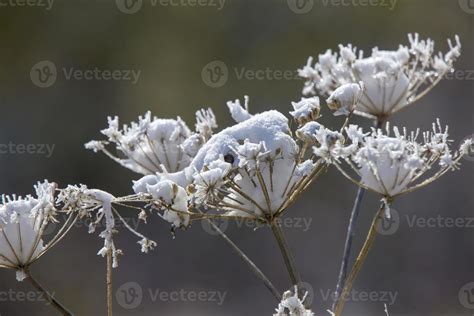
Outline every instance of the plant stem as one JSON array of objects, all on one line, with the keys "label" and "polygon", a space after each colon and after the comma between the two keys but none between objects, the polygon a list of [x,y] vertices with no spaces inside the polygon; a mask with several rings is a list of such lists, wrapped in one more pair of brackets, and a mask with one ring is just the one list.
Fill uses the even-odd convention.
[{"label": "plant stem", "polygon": [[[352,210],[348,227],[346,237],[341,265],[335,292],[335,296],[332,308],[333,310],[338,303],[340,294],[342,289],[341,289],[346,280],[347,274],[347,270],[350,257],[353,239],[355,235],[355,228],[362,203],[364,197],[365,189],[359,186]],[[379,118],[374,121],[375,128],[379,129],[383,126],[384,120]]]},{"label": "plant stem", "polygon": [[106,281],[107,291],[107,314],[108,316],[112,316],[113,315],[113,311],[112,306],[113,308],[112,291],[113,291],[112,284],[112,251],[110,248],[107,253],[107,277]]},{"label": "plant stem", "polygon": [[352,244],[355,233],[355,228],[365,191],[362,187],[359,187],[357,194],[351,214],[346,237],[342,261],[335,293],[335,297],[332,308],[333,310],[337,304],[341,293],[342,287],[346,280],[347,274],[347,270],[350,257]]},{"label": "plant stem", "polygon": [[24,271],[27,276],[27,278],[35,289],[43,294],[47,301],[55,308],[62,314],[60,315],[72,316],[73,314],[69,311],[46,290],[43,287],[31,274],[28,267],[24,267]]},{"label": "plant stem", "polygon": [[301,278],[296,268],[295,261],[293,256],[286,241],[283,231],[277,221],[273,220],[270,225],[273,233],[278,244],[285,263],[287,269],[290,277],[293,284],[291,285],[297,285],[301,283]]},{"label": "plant stem", "polygon": [[343,310],[345,304],[346,298],[350,292],[352,288],[354,282],[364,263],[377,235],[377,231],[376,229],[379,222],[383,215],[384,210],[384,206],[382,205],[374,217],[370,228],[364,244],[360,251],[358,256],[346,281],[339,300],[334,309],[333,309],[335,316],[340,316]]},{"label": "plant stem", "polygon": [[212,220],[206,219],[214,230],[228,243],[235,252],[250,268],[253,272],[264,284],[267,288],[271,292],[278,302],[281,301],[281,297],[280,293],[272,283],[266,276],[240,248],[220,229]]}]

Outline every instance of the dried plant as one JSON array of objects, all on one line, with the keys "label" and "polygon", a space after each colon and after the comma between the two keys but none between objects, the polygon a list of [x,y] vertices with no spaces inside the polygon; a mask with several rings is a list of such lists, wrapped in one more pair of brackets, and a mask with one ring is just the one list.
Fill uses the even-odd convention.
[{"label": "dried plant", "polygon": [[[102,130],[105,140],[87,142],[85,147],[96,152],[102,152],[116,162],[140,175],[133,184],[133,194],[118,198],[109,193],[82,185],[69,185],[62,189],[46,181],[35,186],[37,197],[3,196],[0,213],[0,267],[16,270],[18,280],[28,279],[38,289],[45,293],[52,305],[65,315],[71,314],[32,277],[29,266],[65,237],[77,219],[90,218],[89,234],[101,226],[100,238],[104,239],[104,245],[97,254],[107,258],[107,311],[112,316],[112,268],[117,268],[123,251],[115,246],[114,237],[118,232],[117,221],[136,238],[143,254],[158,246],[156,242],[146,237],[130,226],[120,213],[119,208],[135,209],[137,218],[146,223],[148,217],[156,214],[171,226],[173,234],[180,229],[185,229],[197,221],[207,221],[266,286],[279,303],[275,315],[314,316],[306,299],[306,293],[299,288],[302,280],[279,220],[313,182],[332,165],[360,188],[351,215],[334,302],[329,314],[342,315],[346,294],[350,291],[375,239],[377,223],[385,216],[390,217],[390,206],[399,195],[412,192],[429,184],[449,171],[459,169],[460,158],[468,152],[473,140],[466,140],[459,149],[451,149],[447,126],[443,128],[438,120],[431,131],[420,134],[418,130],[410,133],[404,128],[382,126],[393,114],[415,102],[433,88],[453,67],[454,62],[460,55],[461,45],[458,36],[447,53],[434,55],[434,41],[421,39],[416,35],[409,35],[410,46],[400,46],[396,51],[385,51],[374,48],[371,57],[366,57],[351,45],[341,46],[339,55],[327,50],[314,65],[312,57],[299,73],[306,81],[303,94],[311,96],[292,103],[290,114],[294,124],[283,114],[275,110],[251,114],[249,108],[249,98],[245,95],[243,106],[240,100],[229,101],[227,105],[235,124],[216,133],[217,121],[211,109],[196,112],[195,132],[191,131],[182,119],[164,119],[152,117],[150,112],[120,129],[118,117],[108,118],[108,127]],[[271,281],[234,242],[215,225],[214,219],[251,221],[256,227],[269,226],[278,245],[291,282],[288,287],[293,289],[282,294]],[[366,240],[349,274],[347,274],[354,228],[365,188],[380,195],[381,205],[375,215]],[[315,94],[326,98],[327,108],[346,119],[336,128],[325,127],[320,121],[321,101]],[[374,120],[375,126],[369,130],[350,123],[354,113]],[[44,240],[44,230],[64,214],[64,223],[49,241]]]}]

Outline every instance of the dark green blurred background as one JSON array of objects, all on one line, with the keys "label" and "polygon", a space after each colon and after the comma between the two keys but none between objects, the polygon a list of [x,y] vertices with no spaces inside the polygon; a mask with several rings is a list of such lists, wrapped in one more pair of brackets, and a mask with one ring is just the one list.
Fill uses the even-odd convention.
[{"label": "dark green blurred background", "polygon": [[[397,114],[392,122],[412,128],[428,128],[437,117],[449,125],[454,145],[473,133],[474,37],[474,0],[398,0],[393,10],[380,6],[365,7],[324,5],[322,0],[307,1],[306,14],[294,13],[292,0],[226,0],[223,7],[152,5],[150,0],[143,0],[142,8],[133,14],[122,13],[114,0],[57,0],[49,11],[42,7],[0,6],[0,144],[55,144],[54,153],[48,158],[40,154],[0,154],[0,192],[30,194],[35,181],[46,178],[59,184],[82,183],[121,195],[131,193],[131,181],[139,177],[101,155],[95,155],[82,147],[87,140],[101,138],[99,130],[105,127],[107,115],[119,115],[123,122],[129,122],[148,110],[160,117],[182,117],[193,128],[195,110],[205,106],[213,107],[221,129],[232,122],[224,104],[228,100],[250,95],[250,108],[253,113],[274,108],[286,113],[291,109],[290,102],[299,100],[303,82],[299,80],[252,80],[237,78],[234,69],[293,71],[304,65],[309,54],[314,56],[341,43],[352,43],[368,52],[374,45],[392,50],[407,42],[406,33],[417,32],[436,41],[436,48],[446,52],[446,38],[459,34],[463,44],[463,54],[456,66],[462,71],[458,79],[445,80],[416,106]],[[156,218],[138,229],[160,244],[148,255],[141,254],[135,238],[125,231],[115,241],[126,253],[114,275],[115,289],[128,282],[137,282],[143,290],[143,300],[135,309],[115,301],[114,315],[271,315],[277,303],[220,238],[207,234],[198,223],[172,240],[167,224]],[[389,308],[391,315],[474,315],[474,291],[471,304],[466,303],[461,288],[474,280],[474,227],[411,227],[403,219],[396,234],[379,237],[355,286],[356,291],[397,294],[396,301]],[[314,288],[313,311],[322,316],[332,303],[323,296],[335,286],[348,218],[356,188],[333,169],[314,184],[285,216],[313,220],[307,232],[299,227],[287,227],[287,234],[303,277]],[[86,227],[77,227],[61,243],[32,267],[33,273],[77,315],[105,315],[105,260],[95,255],[103,242],[96,234],[88,235]],[[465,218],[474,217],[473,177],[474,161],[464,159],[462,170],[448,175],[428,187],[399,199],[394,206],[401,216]],[[278,249],[268,229],[253,230],[232,225],[226,231],[273,280],[282,291],[289,283]],[[32,290],[27,282],[17,283],[13,271],[0,270],[0,316],[25,315],[53,315],[54,310],[42,302],[3,299],[8,292],[21,293]],[[139,81],[135,84],[121,80],[66,80],[62,68],[82,69],[141,70]],[[223,304],[211,301],[190,302],[186,301],[153,300],[148,291],[158,289],[166,293],[183,290],[189,292],[210,291],[227,292]],[[30,79],[30,69],[43,60],[53,61],[59,71],[56,82],[48,88],[39,88]],[[229,69],[228,82],[213,89],[201,75],[204,66],[215,60],[223,61]],[[383,315],[383,298],[352,302],[347,305],[346,315]],[[376,195],[367,194],[359,224],[355,247],[359,248],[378,202]],[[331,127],[342,123],[325,110],[323,122]],[[124,216],[131,218],[133,211],[124,211]],[[369,127],[370,121],[356,120]]]}]

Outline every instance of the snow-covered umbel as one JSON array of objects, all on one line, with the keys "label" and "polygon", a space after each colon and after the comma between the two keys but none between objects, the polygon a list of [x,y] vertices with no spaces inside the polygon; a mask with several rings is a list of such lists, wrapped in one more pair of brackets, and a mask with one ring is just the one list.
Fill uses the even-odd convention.
[{"label": "snow-covered umbel", "polygon": [[[245,104],[242,108],[240,101],[228,102],[231,114],[237,123],[212,136],[202,147],[184,170],[174,173],[161,173],[144,177],[134,184],[134,192],[150,194],[159,201],[164,212],[163,217],[174,226],[186,226],[189,221],[189,214],[197,209],[204,211],[217,210],[227,216],[244,217],[265,221],[281,213],[288,206],[294,195],[302,189],[317,166],[310,160],[306,161],[302,158],[301,149],[291,135],[287,118],[278,111],[269,111],[253,115],[248,112],[248,98],[245,98]],[[317,98],[301,100],[301,105],[295,106],[298,119],[305,117],[315,119],[319,108]],[[184,202],[185,191],[188,195],[188,211]]]},{"label": "snow-covered umbel", "polygon": [[[101,131],[108,139],[107,141],[92,141],[86,144],[86,148],[96,152],[101,151],[121,165],[143,175],[152,174],[156,172],[175,172],[184,169],[189,163],[202,145],[212,134],[212,130],[217,127],[216,120],[212,110],[201,110],[196,113],[196,132],[192,132],[181,118],[173,119],[163,119],[152,117],[149,111],[136,122],[124,126],[120,130],[118,117],[108,118],[109,127]],[[106,147],[110,144],[115,145],[118,154],[114,155]]]},{"label": "snow-covered umbel", "polygon": [[[89,233],[94,233],[99,226],[103,228],[99,236],[104,239],[104,246],[99,250],[98,255],[105,257],[110,250],[113,260],[113,267],[118,267],[118,256],[123,254],[122,250],[116,248],[113,237],[118,231],[117,224],[125,228],[140,239],[138,242],[141,246],[141,252],[146,253],[155,247],[156,243],[137,232],[135,228],[131,227],[123,217],[119,214],[114,205],[119,205],[126,206],[126,203],[139,202],[149,202],[148,198],[140,196],[130,196],[117,198],[107,192],[95,189],[90,189],[83,185],[76,186],[70,185],[66,188],[62,189],[58,197],[58,202],[64,205],[63,209],[67,211],[74,211],[82,218],[91,218],[92,220],[89,226]],[[139,215],[139,219],[146,220],[146,213],[142,210]]]},{"label": "snow-covered umbel", "polygon": [[[338,141],[333,145],[333,150],[320,153],[316,146],[314,152],[334,164],[348,178],[367,189],[382,195],[387,203],[391,202],[393,198],[401,194],[413,191],[434,181],[450,170],[456,169],[462,156],[467,153],[473,141],[468,139],[458,151],[452,152],[449,146],[448,128],[443,129],[439,121],[433,125],[433,130],[419,135],[419,131],[409,133],[394,126],[392,136],[388,125],[385,133],[380,129],[372,128],[371,133],[363,133],[362,129],[355,125],[351,125],[345,129],[350,142],[345,145]],[[350,166],[358,177],[351,176],[351,172],[345,170],[344,166]],[[417,140],[422,137],[422,142]]]},{"label": "snow-covered umbel", "polygon": [[314,316],[313,312],[305,307],[304,302],[306,298],[307,294],[306,292],[301,299],[298,294],[298,288],[299,287],[295,286],[294,291],[287,291],[283,294],[281,302],[279,304],[275,314],[272,316]]},{"label": "snow-covered umbel", "polygon": [[26,276],[23,269],[28,267],[48,250],[54,243],[55,237],[46,245],[43,239],[44,233],[48,225],[55,221],[56,209],[54,203],[54,196],[56,184],[45,181],[35,185],[36,197],[30,196],[22,197],[2,195],[0,207],[0,267],[8,268],[17,270],[17,280],[22,281]]},{"label": "snow-covered umbel", "polygon": [[449,40],[449,51],[444,54],[440,52],[436,55],[434,51],[434,41],[430,39],[421,40],[418,34],[408,34],[410,46],[400,45],[397,50],[389,51],[379,50],[376,46],[369,57],[364,57],[364,53],[351,45],[339,45],[339,54],[329,50],[319,56],[316,64],[311,56],[304,67],[299,70],[299,75],[307,80],[302,94],[307,95],[319,94],[326,97],[330,95],[339,87],[346,84],[364,82],[364,92],[354,113],[371,118],[385,119],[392,114],[415,102],[435,86],[445,75],[453,70],[453,64],[461,53],[461,43],[456,35],[454,43]]}]

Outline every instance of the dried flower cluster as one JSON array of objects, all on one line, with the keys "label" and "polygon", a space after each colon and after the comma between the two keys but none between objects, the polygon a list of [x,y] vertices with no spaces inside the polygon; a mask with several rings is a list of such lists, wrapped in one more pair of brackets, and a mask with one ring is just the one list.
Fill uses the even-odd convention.
[{"label": "dried flower cluster", "polygon": [[[109,193],[82,185],[68,185],[64,190],[46,181],[35,185],[36,197],[3,196],[0,208],[0,267],[16,269],[18,281],[25,278],[28,267],[63,238],[78,219],[90,218],[89,234],[100,228],[99,237],[105,241],[98,254],[111,260],[114,268],[122,251],[115,246],[114,237],[118,232],[118,222],[137,238],[142,251],[147,254],[157,244],[132,228],[120,214],[118,207],[126,207],[137,211],[138,218],[146,223],[147,217],[156,213],[175,230],[188,227],[193,221],[219,218],[229,220],[242,218],[270,226],[278,242],[294,288],[280,296],[271,283],[245,255],[240,255],[280,300],[275,316],[314,316],[305,304],[306,295],[300,296],[296,285],[300,280],[277,220],[326,169],[334,165],[341,174],[359,186],[376,193],[381,197],[386,214],[390,217],[390,205],[397,196],[414,191],[434,181],[451,170],[459,169],[460,158],[468,152],[474,141],[466,140],[459,149],[452,149],[447,127],[443,128],[438,120],[429,132],[409,132],[404,128],[379,128],[390,116],[423,96],[453,69],[453,63],[460,55],[461,44],[457,36],[455,44],[449,41],[450,50],[445,54],[434,55],[434,41],[421,39],[416,35],[409,35],[410,46],[401,46],[396,51],[384,51],[374,48],[369,58],[352,46],[340,46],[339,54],[327,50],[314,65],[312,57],[299,73],[306,81],[304,95],[312,95],[292,104],[293,111],[288,111],[297,127],[292,131],[287,115],[273,110],[252,115],[249,110],[249,98],[245,95],[243,106],[239,100],[227,102],[230,114],[236,123],[215,133],[217,122],[211,109],[196,111],[195,132],[191,131],[182,119],[164,119],[152,117],[150,112],[120,129],[118,117],[108,118],[108,127],[101,131],[106,140],[88,142],[85,147],[96,152],[102,152],[121,165],[139,174],[141,178],[133,182],[133,195],[116,197]],[[319,123],[321,108],[320,99],[315,94],[325,97],[328,108],[336,115],[346,115],[346,121],[335,130]],[[353,113],[374,119],[378,127],[368,130],[349,123]],[[45,231],[50,224],[60,221],[65,216],[64,223],[49,240],[45,240]],[[329,313],[339,316],[343,307],[339,306]],[[233,242],[229,242],[235,250],[240,251]],[[108,147],[115,147],[116,155]]]},{"label": "dried flower cluster", "polygon": [[433,88],[447,74],[453,70],[453,64],[460,55],[461,51],[460,39],[456,36],[454,44],[449,40],[449,51],[444,54],[440,52],[435,54],[434,49],[435,43],[432,39],[423,40],[416,34],[409,34],[409,46],[400,45],[398,49],[391,51],[381,50],[375,46],[370,57],[364,57],[364,52],[357,49],[350,44],[346,46],[339,45],[339,54],[329,49],[318,57],[318,61],[314,63],[313,57],[309,57],[306,65],[299,71],[299,75],[307,81],[302,92],[306,95],[319,94],[325,96],[331,95],[336,89],[345,84],[363,82],[364,90],[356,109],[356,114],[368,117],[384,119],[415,102]]}]

